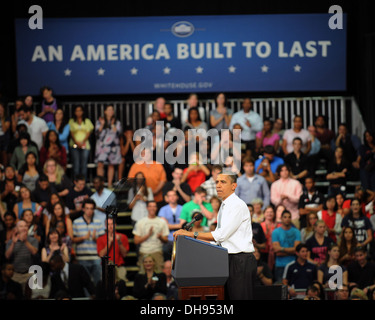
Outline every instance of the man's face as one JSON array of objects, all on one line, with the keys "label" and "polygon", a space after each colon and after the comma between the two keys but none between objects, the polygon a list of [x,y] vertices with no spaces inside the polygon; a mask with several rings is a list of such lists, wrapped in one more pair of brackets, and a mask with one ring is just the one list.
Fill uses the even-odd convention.
[{"label": "man's face", "polygon": [[20,220],[19,222],[18,220],[17,227],[17,232],[21,234],[23,233],[27,233],[28,229],[26,222],[22,220]]},{"label": "man's face", "polygon": [[308,252],[307,248],[301,248],[300,252],[296,252],[297,256],[302,259],[305,260],[307,260],[308,254]]},{"label": "man's face", "polygon": [[108,231],[109,233],[113,233],[114,228],[113,227],[113,219],[109,219],[107,220],[108,222]]},{"label": "man's face", "polygon": [[307,178],[305,181],[305,186],[308,191],[312,190],[314,187],[314,182],[311,178]]},{"label": "man's face", "polygon": [[286,212],[283,216],[282,214],[281,221],[284,226],[290,226],[291,224],[291,214],[287,213]]},{"label": "man's face", "polygon": [[242,104],[242,107],[245,112],[249,112],[251,108],[252,104],[251,105],[251,100],[249,99],[245,99]]},{"label": "man's face", "polygon": [[46,190],[48,188],[49,184],[49,182],[47,181],[41,181],[40,180],[39,185],[42,190]]},{"label": "man's face", "polygon": [[174,181],[175,180],[180,181],[182,178],[183,174],[183,170],[179,168],[177,168],[173,171],[172,176]]},{"label": "man's face", "polygon": [[300,140],[295,140],[293,143],[293,147],[294,151],[299,152],[301,150],[302,146],[302,144]]},{"label": "man's face", "polygon": [[14,266],[11,264],[7,264],[5,268],[4,269],[3,271],[2,269],[2,273],[5,278],[10,279],[13,277],[14,273]]},{"label": "man's face", "polygon": [[195,200],[199,203],[205,201],[206,199],[206,193],[202,192],[201,193],[197,192],[194,195]]},{"label": "man's face", "polygon": [[97,191],[101,190],[104,185],[104,183],[99,179],[94,179],[93,184],[93,185],[96,191],[97,189]]},{"label": "man's face", "polygon": [[271,162],[272,162],[274,158],[274,154],[270,153],[264,153],[264,157],[268,159],[270,163]]},{"label": "man's face", "polygon": [[86,184],[85,180],[77,180],[79,181],[75,181],[75,186],[77,191],[83,191],[83,188],[84,190]]},{"label": "man's face", "polygon": [[178,200],[178,197],[175,191],[172,190],[167,193],[167,203],[172,204],[176,204]]},{"label": "man's face", "polygon": [[323,117],[318,117],[315,122],[315,126],[320,127],[320,128],[324,127],[325,122]]},{"label": "man's face", "polygon": [[215,170],[211,170],[213,171],[211,172],[213,180],[216,181],[216,179],[218,175],[221,171],[222,170],[217,169],[213,169]]},{"label": "man's face", "polygon": [[254,164],[250,162],[248,162],[244,164],[243,168],[246,175],[252,175],[254,172]]},{"label": "man's face", "polygon": [[170,262],[169,260],[165,262],[163,268],[164,275],[165,274],[168,276],[172,275],[171,274],[172,269],[172,265],[171,260]]},{"label": "man's face", "polygon": [[283,167],[282,168],[280,172],[280,177],[284,179],[290,178],[289,177],[289,171],[285,166]]},{"label": "man's face", "polygon": [[95,209],[94,210],[94,205],[89,203],[86,203],[83,208],[84,215],[89,218],[91,218],[93,216]]},{"label": "man's face", "polygon": [[157,204],[154,202],[150,202],[147,206],[147,208],[149,216],[154,217],[156,216],[157,210]]},{"label": "man's face", "polygon": [[364,252],[360,251],[359,251],[355,253],[355,260],[360,263],[363,263],[366,259],[366,254]]},{"label": "man's face", "polygon": [[349,296],[349,291],[347,287],[343,287],[342,289],[338,289],[338,290],[336,294],[337,296],[337,300],[348,300]]},{"label": "man's face", "polygon": [[219,174],[216,180],[216,186],[218,197],[224,200],[235,191],[237,185],[236,183],[232,183],[230,177],[227,175],[223,174]]}]

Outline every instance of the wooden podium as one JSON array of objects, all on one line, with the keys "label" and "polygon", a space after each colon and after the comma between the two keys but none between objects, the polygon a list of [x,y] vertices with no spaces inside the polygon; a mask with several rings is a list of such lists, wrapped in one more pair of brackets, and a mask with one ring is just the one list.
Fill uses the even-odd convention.
[{"label": "wooden podium", "polygon": [[224,286],[229,274],[228,255],[227,249],[209,243],[184,236],[179,236],[174,243],[172,255],[172,274],[179,288],[179,300],[224,300]]}]

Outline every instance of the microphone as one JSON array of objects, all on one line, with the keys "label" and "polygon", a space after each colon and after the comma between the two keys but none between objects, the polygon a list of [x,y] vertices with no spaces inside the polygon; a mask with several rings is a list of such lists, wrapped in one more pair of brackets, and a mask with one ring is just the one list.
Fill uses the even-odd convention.
[{"label": "microphone", "polygon": [[191,222],[187,223],[184,228],[185,230],[189,231],[192,227],[195,222],[200,220],[204,217],[203,216],[201,213],[197,213],[199,214],[196,214],[194,218],[193,218]]}]

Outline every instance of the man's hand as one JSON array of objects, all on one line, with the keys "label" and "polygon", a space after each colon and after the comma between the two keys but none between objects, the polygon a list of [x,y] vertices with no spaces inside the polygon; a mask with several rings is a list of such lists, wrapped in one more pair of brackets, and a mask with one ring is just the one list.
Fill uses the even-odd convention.
[{"label": "man's hand", "polygon": [[174,239],[178,240],[177,239],[177,237],[181,235],[184,236],[191,236],[191,232],[188,231],[183,229],[180,229],[175,232],[173,234]]}]

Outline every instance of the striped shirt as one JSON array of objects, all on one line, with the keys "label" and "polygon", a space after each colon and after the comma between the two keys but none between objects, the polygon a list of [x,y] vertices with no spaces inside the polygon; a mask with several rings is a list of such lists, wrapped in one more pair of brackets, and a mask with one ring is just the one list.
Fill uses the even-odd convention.
[{"label": "striped shirt", "polygon": [[76,250],[76,256],[77,260],[93,260],[100,259],[97,252],[97,247],[96,240],[93,240],[92,237],[93,231],[96,230],[95,238],[97,238],[105,233],[104,225],[101,220],[97,218],[93,218],[91,222],[89,223],[82,217],[75,219],[73,223],[73,233],[74,237],[83,237],[87,235],[88,231],[90,231],[91,237],[79,243],[76,243],[75,252]]}]

